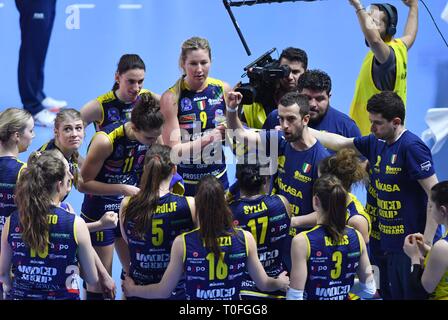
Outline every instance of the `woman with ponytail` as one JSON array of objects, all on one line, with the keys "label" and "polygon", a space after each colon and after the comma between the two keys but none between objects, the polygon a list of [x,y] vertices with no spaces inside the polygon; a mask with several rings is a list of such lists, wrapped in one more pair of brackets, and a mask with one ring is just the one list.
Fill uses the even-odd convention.
[{"label": "woman with ponytail", "polygon": [[34,130],[34,121],[32,115],[28,112],[22,109],[14,108],[9,108],[0,113],[0,193],[2,196],[0,199],[0,236],[7,217],[16,209],[16,205],[14,201],[14,196],[16,184],[19,174],[26,164],[18,159],[19,153],[25,152],[31,143],[35,135]]},{"label": "woman with ponytail", "polygon": [[[290,206],[288,201],[283,195],[270,195],[265,193],[268,177],[260,173],[261,167],[259,163],[254,164],[236,164],[236,175],[237,181],[240,191],[240,197],[235,201],[230,203],[230,208],[233,214],[234,223],[238,226],[252,233],[257,245],[258,256],[261,257],[261,262],[268,276],[272,277],[276,277],[287,269],[282,261],[283,256],[291,254],[284,249],[284,243],[288,236],[288,232],[290,224]],[[246,273],[242,284],[241,295],[243,299],[285,299],[285,292],[280,291],[274,292],[264,292],[258,289],[254,281]]]},{"label": "woman with ponytail", "polygon": [[339,179],[331,175],[326,175],[318,178],[313,187],[313,207],[317,214],[317,226],[308,231],[303,232],[295,236],[292,242],[291,251],[292,268],[291,273],[291,283],[287,295],[287,300],[346,300],[351,298],[350,292],[354,283],[354,275],[358,275],[360,283],[358,295],[362,298],[370,298],[377,292],[368,255],[364,241],[360,233],[351,227],[346,226],[346,205],[347,193]]},{"label": "woman with ponytail", "polygon": [[162,133],[164,143],[174,148],[181,160],[178,166],[178,171],[185,183],[185,195],[194,196],[197,185],[202,176],[211,174],[219,178],[225,189],[229,188],[224,155],[220,142],[214,145],[212,150],[197,153],[214,141],[221,141],[221,135],[224,128],[221,122],[225,119],[226,108],[225,97],[230,88],[228,84],[220,80],[208,77],[211,64],[211,49],[208,40],[200,37],[192,37],[183,42],[179,61],[179,65],[182,71],[182,76],[174,85],[163,94],[160,101],[161,109],[166,121]]},{"label": "woman with ponytail", "polygon": [[[16,205],[14,199],[16,184],[20,173],[26,164],[18,159],[19,154],[26,151],[31,143],[35,135],[34,130],[34,123],[33,116],[27,111],[23,109],[13,108],[8,108],[0,113],[0,193],[2,196],[0,199],[0,236],[7,218],[16,209]],[[0,284],[0,301],[3,296],[1,282]]]},{"label": "woman with ponytail", "polygon": [[115,122],[125,122],[130,120],[131,116],[131,112],[137,101],[139,95],[143,93],[151,93],[158,102],[160,100],[160,96],[143,88],[143,84],[145,77],[146,68],[145,64],[139,55],[135,54],[125,54],[120,57],[115,75],[115,81],[112,90],[85,104],[81,110],[81,115],[86,127],[94,121],[96,131],[100,131],[106,126]]},{"label": "woman with ponytail", "polygon": [[[145,285],[153,283],[158,283],[161,279],[170,259],[170,250],[175,238],[182,233],[193,229],[196,224],[196,219],[194,199],[190,197],[179,196],[170,192],[170,183],[176,171],[176,167],[170,159],[171,148],[164,145],[155,144],[147,151],[140,186],[140,191],[134,196],[123,198],[120,210],[120,225],[123,238],[129,246],[130,260],[129,270],[125,269],[126,273],[134,280],[137,285]],[[182,281],[171,295],[171,299],[185,299],[185,292]]]},{"label": "woman with ponytail", "polygon": [[198,186],[195,201],[199,228],[177,236],[172,245],[169,264],[160,282],[142,286],[136,285],[131,277],[126,277],[123,283],[123,290],[127,296],[139,297],[149,299],[161,299],[169,297],[183,275],[185,276],[185,291],[187,300],[239,300],[242,280],[244,272],[248,271],[258,288],[265,291],[287,290],[289,279],[283,272],[277,279],[269,277],[264,270],[258,257],[256,243],[251,233],[234,227],[232,214],[226,202],[223,186],[216,177],[209,175],[202,178]]},{"label": "woman with ponytail", "polygon": [[[158,101],[149,93],[143,93],[139,97],[132,111],[130,121],[123,123],[114,123],[107,126],[95,134],[90,144],[81,172],[82,179],[78,189],[85,194],[81,211],[81,215],[86,222],[96,222],[106,213],[112,211],[118,212],[124,196],[134,196],[140,191],[138,187],[143,169],[145,155],[147,151],[159,138],[164,120],[160,110]],[[106,269],[112,274],[113,251],[115,247],[123,267],[127,267],[129,263],[129,257],[126,244],[122,238],[119,226],[113,228],[91,232],[92,243]],[[101,288],[87,288],[88,299],[102,299]]]},{"label": "woman with ponytail", "polygon": [[[342,185],[347,192],[347,198],[346,205],[347,209],[346,220],[346,224],[354,228],[360,232],[366,244],[369,244],[371,229],[371,218],[355,195],[350,192],[355,184],[364,184],[369,179],[366,171],[355,151],[346,148],[340,150],[336,153],[321,160],[318,167],[318,175],[333,175],[341,181]],[[309,220],[304,223],[302,217],[293,217],[290,224],[295,227],[311,227],[315,225],[316,221],[311,224]]]},{"label": "woman with ponytail", "polygon": [[354,194],[351,193],[352,187],[358,183],[364,185],[368,179],[368,174],[355,151],[351,149],[343,148],[336,153],[322,160],[319,165],[319,174],[322,175],[331,174],[336,176],[341,182],[343,186],[348,193],[347,202],[347,207],[346,224],[354,228],[360,232],[366,244],[368,245],[370,236],[371,226],[370,216],[366,212],[363,206]]},{"label": "woman with ponytail", "polygon": [[2,252],[0,259],[0,278],[12,299],[57,300],[63,300],[68,299],[79,300],[79,287],[77,281],[79,274],[79,264],[83,271],[83,277],[89,284],[95,284],[98,280],[98,276],[88,230],[85,223],[82,219],[60,207],[60,203],[70,189],[72,176],[69,170],[68,162],[54,151],[32,153],[27,167],[20,176],[17,186],[16,195],[17,211],[13,212],[6,222],[1,242]]}]

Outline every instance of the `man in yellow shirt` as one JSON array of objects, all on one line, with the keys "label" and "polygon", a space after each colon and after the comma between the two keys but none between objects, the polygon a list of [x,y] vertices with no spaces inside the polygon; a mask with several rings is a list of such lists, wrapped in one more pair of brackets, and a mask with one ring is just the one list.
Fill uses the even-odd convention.
[{"label": "man in yellow shirt", "polygon": [[371,49],[367,54],[362,65],[360,73],[357,80],[356,87],[350,110],[350,116],[356,123],[360,129],[362,135],[366,135],[370,133],[370,124],[366,108],[368,100],[374,95],[384,91],[394,91],[400,96],[406,105],[407,61],[407,52],[413,44],[416,38],[418,27],[418,0],[402,0],[405,5],[409,7],[409,12],[403,36],[396,39],[394,37],[396,30],[398,19],[397,9],[393,6],[389,4],[372,4],[369,12],[364,8],[360,0],[348,0],[354,8],[367,44]]}]

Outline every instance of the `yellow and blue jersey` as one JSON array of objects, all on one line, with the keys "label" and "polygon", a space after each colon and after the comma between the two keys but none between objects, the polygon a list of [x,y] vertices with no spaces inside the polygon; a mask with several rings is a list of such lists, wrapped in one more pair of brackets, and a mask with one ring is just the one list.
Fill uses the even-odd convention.
[{"label": "yellow and blue jersey", "polygon": [[363,217],[367,221],[368,225],[369,234],[370,234],[371,228],[371,222],[370,217],[365,210],[365,209],[355,195],[351,193],[348,193],[349,197],[349,199],[347,203],[347,208],[346,223],[348,224],[349,220],[353,217],[358,215]]},{"label": "yellow and blue jersey", "polygon": [[[145,155],[149,146],[142,144],[136,140],[132,140],[127,137],[125,130],[125,125],[121,123],[113,123],[102,130],[95,135],[101,134],[106,136],[109,140],[113,148],[112,154],[105,160],[103,165],[95,179],[97,181],[108,184],[124,184],[138,186],[143,169]],[[115,196],[102,196],[85,194],[81,209],[83,218],[88,222],[98,221],[106,211],[119,211],[123,196],[119,195]],[[97,233],[91,237],[93,242],[97,237],[99,242],[113,242],[113,238],[104,239],[106,230]],[[119,227],[117,231],[119,234]]]},{"label": "yellow and blue jersey", "polygon": [[[273,184],[271,189],[273,194],[280,194],[286,197],[290,204],[292,216],[302,216],[313,212],[312,199],[312,190],[314,182],[318,177],[318,163],[329,155],[325,148],[317,141],[310,149],[303,151],[298,151],[293,148],[290,143],[285,140],[282,132],[275,131],[267,131],[265,135],[266,145],[270,145],[272,138],[278,138],[278,170],[273,179]],[[291,228],[291,235],[294,236],[298,230]]]},{"label": "yellow and blue jersey", "polygon": [[[102,115],[101,120],[95,122],[95,127],[96,131],[101,131],[105,127],[113,123],[119,122],[123,123],[131,120],[131,112],[137,100],[130,103],[126,103],[118,99],[116,92],[112,90],[100,96],[96,99],[100,105],[101,113]],[[146,89],[142,89],[138,94],[146,93],[151,92]]]},{"label": "yellow and blue jersey", "polygon": [[334,241],[326,229],[324,225],[318,225],[312,229],[303,233],[307,242],[308,249],[307,262],[307,279],[304,291],[304,298],[307,300],[348,300],[350,290],[353,285],[356,272],[362,252],[361,242],[360,237],[355,229],[347,226],[343,236],[339,241]]},{"label": "yellow and blue jersey", "polygon": [[15,197],[15,192],[16,184],[21,170],[25,167],[25,163],[19,160],[15,157],[9,156],[5,156],[0,158],[0,236],[2,232],[3,227],[6,222],[6,218],[10,216],[13,211],[17,208],[14,201]]},{"label": "yellow and blue jersey", "polygon": [[218,238],[218,242],[221,252],[218,259],[213,252],[206,249],[204,241],[201,237],[199,228],[182,235],[184,242],[184,255],[183,259],[185,268],[186,286],[186,300],[239,300],[242,279],[247,267],[248,249],[246,238],[242,229],[235,229],[236,233],[223,234]]},{"label": "yellow and blue jersey", "polygon": [[142,239],[134,233],[135,222],[129,221],[124,227],[127,236],[130,255],[130,262],[129,274],[134,281],[139,285],[151,284],[160,282],[170,260],[170,254],[172,243],[177,236],[194,228],[190,209],[187,198],[170,193],[159,198],[157,208],[152,217],[150,228]]},{"label": "yellow and blue jersey", "polygon": [[421,139],[409,131],[405,131],[398,140],[389,145],[385,141],[377,139],[372,135],[360,138],[355,138],[354,143],[359,152],[369,160],[371,169],[373,173],[370,177],[377,196],[376,203],[380,236],[381,249],[390,252],[401,252],[405,236],[414,233],[423,233],[425,229],[427,197],[426,193],[417,180],[428,178],[435,173],[431,152]]},{"label": "yellow and blue jersey", "polygon": [[[191,142],[202,136],[206,130],[210,130],[215,128],[217,124],[215,120],[216,116],[223,117],[225,114],[225,108],[224,85],[222,81],[212,78],[207,78],[207,85],[205,89],[199,92],[193,91],[189,89],[184,81],[182,82],[181,91],[178,102],[178,118],[180,129],[188,132]],[[196,185],[204,175],[215,175],[223,184],[225,189],[228,189],[228,184],[224,154],[221,146],[213,152],[204,153],[199,161],[192,158],[185,160],[177,166],[178,173],[183,177],[185,185],[185,195],[194,196]],[[170,88],[170,92],[175,92],[175,88]],[[205,160],[205,155],[211,158]],[[219,160],[215,163],[209,163],[215,160]],[[221,154],[214,154],[217,152]]]},{"label": "yellow and blue jersey", "polygon": [[53,207],[48,215],[49,231],[49,243],[44,252],[37,252],[29,247],[23,242],[19,216],[16,210],[11,216],[9,230],[5,230],[8,234],[8,242],[13,251],[12,258],[13,281],[11,293],[11,299],[28,300],[79,300],[79,289],[78,284],[79,272],[77,252],[78,247],[75,228],[75,215],[66,211],[59,207]]},{"label": "yellow and blue jersey", "polygon": [[[284,242],[288,237],[290,221],[285,205],[278,195],[261,195],[255,198],[242,198],[230,204],[230,208],[232,211],[235,225],[244,229],[252,233],[256,241],[258,254],[260,260],[268,276],[272,277],[276,277],[281,273],[286,270],[282,260],[283,256],[290,253],[284,251]],[[250,277],[248,273],[246,273],[242,284],[241,295],[250,296],[272,298],[285,298],[285,292],[265,292],[261,291],[257,288],[255,283]]]},{"label": "yellow and blue jersey", "polygon": [[[448,300],[448,269],[443,275],[439,283],[432,294],[431,294],[429,299],[432,300]],[[446,233],[443,238],[438,241],[448,241],[448,233]],[[426,257],[424,262],[425,266],[430,256],[431,252],[431,250],[428,255]]]}]

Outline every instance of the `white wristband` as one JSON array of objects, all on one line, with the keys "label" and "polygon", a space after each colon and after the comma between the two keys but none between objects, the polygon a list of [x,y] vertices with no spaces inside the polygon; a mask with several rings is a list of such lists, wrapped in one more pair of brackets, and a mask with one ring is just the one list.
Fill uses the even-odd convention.
[{"label": "white wristband", "polygon": [[289,288],[287,292],[286,299],[287,300],[303,300],[304,290],[298,290],[293,288]]},{"label": "white wristband", "polygon": [[227,105],[226,107],[226,111],[230,113],[236,113],[238,111],[238,107],[234,108],[236,109],[229,108]]}]

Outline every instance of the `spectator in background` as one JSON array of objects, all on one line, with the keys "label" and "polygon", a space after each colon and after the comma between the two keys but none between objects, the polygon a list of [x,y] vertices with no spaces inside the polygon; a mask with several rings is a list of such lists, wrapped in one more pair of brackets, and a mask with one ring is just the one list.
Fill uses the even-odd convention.
[{"label": "spectator in background", "polygon": [[21,42],[19,57],[18,74],[19,90],[24,109],[28,111],[34,116],[35,124],[40,126],[51,127],[53,126],[55,118],[54,112],[58,112],[60,108],[67,106],[67,101],[59,101],[45,95],[43,91],[44,83],[44,72],[45,60],[55,17],[56,4],[56,0],[15,0],[16,6],[20,14]]}]

